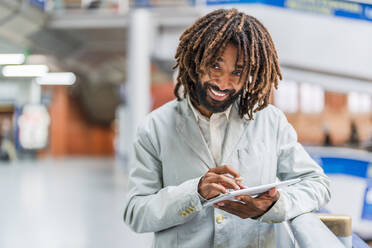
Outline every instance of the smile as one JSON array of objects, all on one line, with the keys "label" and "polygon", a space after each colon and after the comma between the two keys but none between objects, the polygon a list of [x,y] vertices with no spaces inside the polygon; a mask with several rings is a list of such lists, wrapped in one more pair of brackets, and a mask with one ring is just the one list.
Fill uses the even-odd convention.
[{"label": "smile", "polygon": [[222,101],[226,99],[229,95],[228,93],[225,93],[211,89],[212,88],[208,88],[208,95],[213,99],[217,101]]}]

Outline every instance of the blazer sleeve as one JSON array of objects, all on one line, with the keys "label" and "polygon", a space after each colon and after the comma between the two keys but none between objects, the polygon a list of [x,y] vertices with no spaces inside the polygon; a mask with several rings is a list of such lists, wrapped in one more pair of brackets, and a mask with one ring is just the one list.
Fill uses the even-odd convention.
[{"label": "blazer sleeve", "polygon": [[293,127],[288,122],[285,116],[281,111],[277,109],[277,113],[279,117],[277,132],[277,177],[281,180],[285,180],[297,178],[302,178],[300,182],[285,188],[279,190],[280,194],[280,198],[269,211],[264,214],[259,220],[270,223],[275,223],[285,221],[293,218],[299,215],[319,209],[323,206],[330,200],[329,179],[324,173],[322,169],[309,155],[304,149],[302,145],[297,142],[297,135]]},{"label": "blazer sleeve", "polygon": [[179,185],[163,187],[162,176],[162,164],[158,154],[157,144],[154,132],[147,132],[144,128],[140,128],[134,145],[135,155],[135,160],[129,174],[129,191],[126,202],[124,213],[124,222],[130,226],[135,232],[157,232],[172,227],[186,223],[194,217],[196,213],[202,210],[202,205],[197,189],[200,177],[188,180]]}]

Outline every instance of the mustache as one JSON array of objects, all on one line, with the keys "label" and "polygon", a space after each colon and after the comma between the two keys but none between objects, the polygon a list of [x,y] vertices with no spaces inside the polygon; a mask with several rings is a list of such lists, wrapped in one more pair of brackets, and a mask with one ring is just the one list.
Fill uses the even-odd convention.
[{"label": "mustache", "polygon": [[233,90],[227,90],[229,89],[222,90],[217,86],[212,84],[208,82],[206,82],[204,86],[205,89],[210,88],[216,91],[222,92],[225,93],[229,93],[227,94],[232,95],[237,91]]}]

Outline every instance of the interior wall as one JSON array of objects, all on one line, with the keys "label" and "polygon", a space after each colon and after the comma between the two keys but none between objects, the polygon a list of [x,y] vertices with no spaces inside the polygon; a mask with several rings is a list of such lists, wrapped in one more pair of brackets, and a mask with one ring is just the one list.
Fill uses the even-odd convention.
[{"label": "interior wall", "polygon": [[[337,17],[269,6],[246,4],[237,6],[229,5],[213,6],[213,9],[222,7],[224,8],[237,7],[238,9],[256,17],[267,27],[272,37],[278,52],[279,58],[281,63],[292,64],[298,66],[314,68],[332,72],[362,76],[372,78],[372,59],[371,61],[372,51],[371,47],[372,41],[372,22],[347,18]],[[209,12],[211,8],[204,11]]]},{"label": "interior wall", "polygon": [[[263,5],[251,4],[230,5],[226,4],[222,5],[211,6],[199,9],[201,16],[214,9],[235,7],[242,11],[259,19],[268,29],[272,37],[278,52],[280,62],[284,64],[288,64],[327,71],[372,78],[372,62],[370,59],[372,55],[372,50],[370,44],[372,44],[372,22],[347,18],[330,16]],[[174,28],[163,28],[156,35],[155,44],[153,53],[156,57],[173,59],[175,51],[179,41],[179,37],[184,30],[181,26],[178,30]]]},{"label": "interior wall", "polygon": [[369,139],[372,131],[371,124],[371,113],[366,113],[356,114],[349,112],[347,104],[347,95],[345,94],[333,92],[325,92],[325,100],[324,111],[316,114],[309,114],[299,111],[296,113],[286,113],[288,120],[294,127],[298,135],[298,139],[301,143],[311,145],[324,145],[326,129],[328,130],[332,145],[336,145],[341,146],[349,144],[349,140],[351,133],[351,124],[353,121],[356,125],[359,139],[361,143]]},{"label": "interior wall", "polygon": [[78,103],[70,97],[69,97],[67,88],[63,86],[55,86],[53,89],[53,99],[49,109],[51,117],[50,136],[50,143],[49,147],[45,153],[49,155],[56,156],[82,155],[103,156],[114,156],[114,150],[113,143],[114,135],[114,126],[105,127],[96,125],[91,123],[85,119],[83,114],[79,108]]}]

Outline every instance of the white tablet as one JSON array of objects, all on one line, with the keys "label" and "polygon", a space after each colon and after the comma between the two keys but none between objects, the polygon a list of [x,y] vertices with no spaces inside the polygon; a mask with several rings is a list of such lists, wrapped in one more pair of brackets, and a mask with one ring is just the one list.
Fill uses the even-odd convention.
[{"label": "white tablet", "polygon": [[249,195],[251,196],[266,192],[267,191],[274,187],[278,188],[277,189],[297,183],[301,181],[301,179],[290,179],[292,180],[288,180],[264,185],[252,187],[229,192],[230,193],[222,194],[220,195],[207,201],[203,206],[203,207],[207,207],[212,205],[215,203],[225,200],[235,200],[234,196],[245,195]]}]

